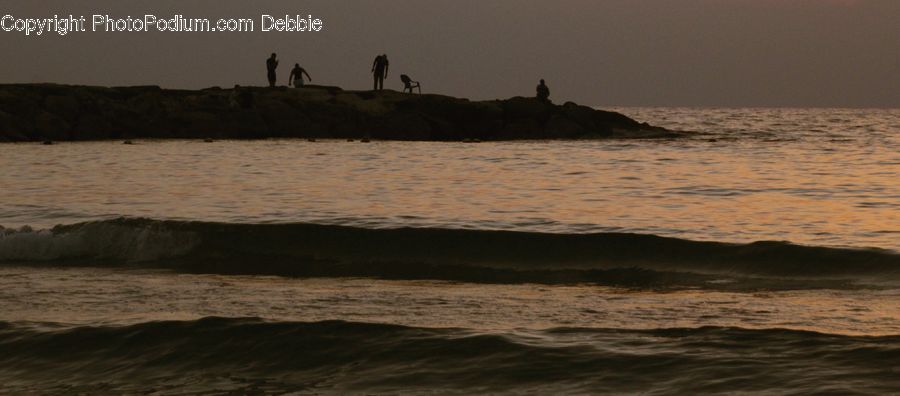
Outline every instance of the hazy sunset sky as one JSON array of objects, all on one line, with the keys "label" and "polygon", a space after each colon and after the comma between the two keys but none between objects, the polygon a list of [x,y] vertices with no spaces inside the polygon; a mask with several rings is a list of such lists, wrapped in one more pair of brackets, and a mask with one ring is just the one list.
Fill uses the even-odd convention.
[{"label": "hazy sunset sky", "polygon": [[257,1],[233,0],[155,1],[99,0],[67,1],[0,0],[0,15],[34,18],[57,14],[129,16],[182,14],[194,18],[252,18],[258,21],[261,14],[311,14],[326,21],[324,33],[87,33],[31,37],[0,31],[0,45],[5,55],[0,65],[0,83],[41,82],[100,85],[158,85],[175,88],[266,84],[264,60],[273,51],[282,59],[278,83],[286,84],[290,66],[299,61],[318,84],[337,85],[349,89],[370,89],[369,69],[375,54],[388,53],[392,72],[385,86],[400,90],[399,73],[406,73],[421,81],[426,92],[485,99],[533,94],[538,79],[545,77],[557,102],[571,100],[590,105],[900,107],[900,1],[896,0],[424,0],[275,0]]}]

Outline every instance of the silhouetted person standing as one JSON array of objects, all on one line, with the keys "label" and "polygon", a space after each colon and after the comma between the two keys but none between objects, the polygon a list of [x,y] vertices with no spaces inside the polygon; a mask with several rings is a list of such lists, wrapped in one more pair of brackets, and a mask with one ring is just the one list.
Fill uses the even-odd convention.
[{"label": "silhouetted person standing", "polygon": [[372,71],[374,78],[374,90],[383,90],[383,82],[385,78],[387,78],[389,66],[389,62],[386,54],[383,54],[376,57],[373,63]]},{"label": "silhouetted person standing", "polygon": [[276,70],[280,61],[276,60],[277,56],[274,52],[266,62],[267,67],[269,86],[271,87],[275,87],[276,81]]},{"label": "silhouetted person standing", "polygon": [[536,89],[536,96],[539,101],[545,102],[549,102],[550,91],[548,87],[543,79],[541,79],[539,84]]},{"label": "silhouetted person standing", "polygon": [[304,68],[300,67],[299,64],[295,64],[294,68],[292,69],[291,74],[289,78],[289,86],[293,85],[296,88],[300,88],[304,86],[303,74],[305,74],[310,83],[312,80],[311,78]]}]

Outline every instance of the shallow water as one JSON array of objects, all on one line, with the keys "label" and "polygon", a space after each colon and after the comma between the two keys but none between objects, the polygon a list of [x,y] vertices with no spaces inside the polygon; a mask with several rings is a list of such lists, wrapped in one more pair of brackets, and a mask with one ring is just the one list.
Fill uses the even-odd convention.
[{"label": "shallow water", "polygon": [[693,138],[674,140],[464,143],[304,141],[154,141],[0,145],[0,282],[0,393],[300,394],[645,393],[829,393],[892,394],[900,388],[900,110],[716,109],[628,108],[619,111],[652,124],[696,132]]}]

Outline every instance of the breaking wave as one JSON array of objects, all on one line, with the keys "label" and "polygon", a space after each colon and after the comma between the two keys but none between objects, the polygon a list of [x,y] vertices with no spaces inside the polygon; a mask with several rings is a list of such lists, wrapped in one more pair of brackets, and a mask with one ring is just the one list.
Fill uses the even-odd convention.
[{"label": "breaking wave", "polygon": [[121,218],[110,220],[64,225],[44,230],[0,228],[0,262],[93,266],[129,266],[163,268],[187,272],[297,276],[370,277],[409,279],[437,279],[500,283],[537,282],[549,283],[590,282],[640,286],[674,284],[707,284],[725,276],[809,280],[860,279],[897,280],[900,273],[900,254],[889,250],[817,247],[770,241],[745,244],[693,241],[649,235],[616,233],[572,234],[420,228],[376,229],[314,224],[244,224],[189,222]]}]

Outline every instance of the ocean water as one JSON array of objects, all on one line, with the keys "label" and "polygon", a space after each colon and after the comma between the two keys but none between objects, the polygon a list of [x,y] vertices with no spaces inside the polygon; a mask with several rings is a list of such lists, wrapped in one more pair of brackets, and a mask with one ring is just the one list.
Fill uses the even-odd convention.
[{"label": "ocean water", "polygon": [[0,145],[0,393],[165,394],[421,394],[535,393],[540,394],[639,393],[900,394],[900,110],[616,108],[635,119],[695,134],[686,139],[458,143],[273,140],[253,141],[154,141]]}]

